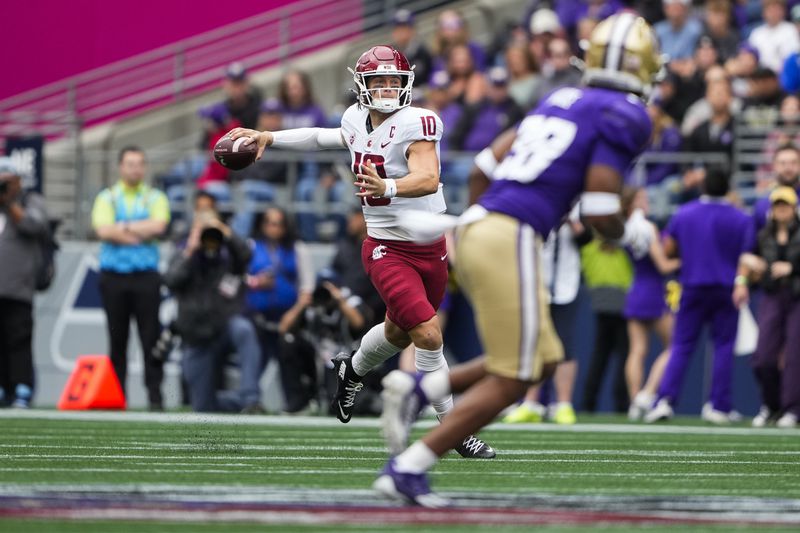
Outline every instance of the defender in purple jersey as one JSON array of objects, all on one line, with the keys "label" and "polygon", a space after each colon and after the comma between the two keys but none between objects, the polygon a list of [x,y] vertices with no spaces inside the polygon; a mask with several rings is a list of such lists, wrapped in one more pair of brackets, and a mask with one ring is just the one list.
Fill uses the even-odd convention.
[{"label": "defender in purple jersey", "polygon": [[[504,155],[496,145],[490,155],[502,161],[494,168],[484,159],[475,163],[494,179],[478,202],[464,214],[458,236],[456,268],[462,286],[472,302],[486,356],[453,369],[451,373],[435,372],[419,377],[397,371],[385,377],[383,428],[391,453],[398,453],[375,481],[374,488],[387,496],[428,506],[430,488],[424,476],[440,457],[463,441],[465,437],[491,422],[501,411],[522,396],[527,387],[550,375],[564,353],[552,324],[538,266],[541,241],[568,213],[580,198],[583,218],[606,238],[620,238],[627,231],[620,210],[619,194],[626,169],[647,144],[652,127],[641,98],[661,65],[654,33],[643,19],[628,11],[606,19],[593,31],[586,57],[585,88],[561,88],[552,93],[521,123]],[[413,418],[404,407],[408,401],[434,401],[453,392],[464,392],[461,400],[441,424],[408,448],[404,449]],[[414,474],[414,483],[408,483],[408,474]]]}]

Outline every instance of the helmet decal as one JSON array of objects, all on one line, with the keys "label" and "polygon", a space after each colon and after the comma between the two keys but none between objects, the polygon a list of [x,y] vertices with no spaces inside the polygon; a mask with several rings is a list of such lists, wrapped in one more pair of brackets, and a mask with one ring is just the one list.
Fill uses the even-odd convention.
[{"label": "helmet decal", "polygon": [[606,69],[619,70],[622,68],[622,60],[625,53],[625,41],[636,19],[631,13],[622,13],[614,22],[611,32],[611,37],[605,51],[603,64]]},{"label": "helmet decal", "polygon": [[662,69],[663,61],[659,52],[658,41],[653,31],[644,19],[630,11],[623,11],[604,20],[593,30],[586,50],[585,59],[586,69],[584,79],[587,85],[604,87],[644,95],[649,91],[651,85]]}]

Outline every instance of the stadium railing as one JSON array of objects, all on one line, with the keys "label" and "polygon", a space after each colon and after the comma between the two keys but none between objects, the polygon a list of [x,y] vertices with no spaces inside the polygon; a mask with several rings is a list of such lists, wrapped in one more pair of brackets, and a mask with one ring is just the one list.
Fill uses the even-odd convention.
[{"label": "stadium railing", "polygon": [[[347,151],[327,151],[312,153],[300,153],[273,151],[269,154],[272,162],[287,164],[286,185],[277,186],[278,192],[275,200],[293,214],[343,214],[358,203],[353,195],[345,195],[342,201],[330,202],[318,196],[311,201],[301,201],[296,198],[295,191],[301,171],[300,166],[308,161],[332,166],[335,175],[346,183],[347,187],[352,188],[352,173],[350,169],[350,157]],[[449,212],[460,213],[466,207],[467,197],[467,175],[453,175],[449,168],[468,168],[463,165],[463,161],[472,161],[476,152],[442,152],[441,159],[443,170],[442,175]],[[645,173],[648,165],[663,163],[674,163],[678,165],[730,165],[728,155],[717,153],[690,153],[652,154],[648,153],[641,156],[634,165],[630,180],[635,185],[645,184]],[[665,191],[655,191],[661,195],[657,209],[657,214],[669,215],[677,206],[675,199]],[[242,193],[236,191],[241,183],[237,178],[237,173],[232,173],[231,190],[233,204],[223,206],[226,210],[235,211],[241,208]],[[191,194],[187,194],[184,201],[170,204],[174,212],[179,216],[191,210]],[[195,177],[187,166],[183,179],[182,184],[189,191],[194,190]],[[270,202],[251,202],[250,207],[266,208]],[[451,163],[462,163],[455,166]],[[196,155],[203,156],[198,151]]]}]

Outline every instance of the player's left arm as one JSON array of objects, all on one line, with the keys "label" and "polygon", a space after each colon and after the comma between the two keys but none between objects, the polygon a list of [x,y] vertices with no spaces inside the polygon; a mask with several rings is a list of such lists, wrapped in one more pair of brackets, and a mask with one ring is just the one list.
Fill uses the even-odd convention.
[{"label": "player's left arm", "polygon": [[617,99],[601,110],[596,125],[598,136],[589,159],[590,163],[585,181],[584,193],[581,198],[581,210],[586,220],[604,237],[612,239],[622,239],[629,244],[642,245],[649,237],[649,228],[629,223],[626,228],[626,222],[620,210],[620,195],[624,181],[622,177],[632,161],[644,148],[652,132],[652,125],[644,107],[639,102],[628,99]]},{"label": "player's left arm", "polygon": [[419,140],[411,143],[407,151],[408,174],[396,180],[390,178],[385,180],[379,176],[374,163],[365,155],[365,163],[361,165],[361,171],[356,177],[355,186],[362,188],[355,194],[360,197],[420,197],[436,193],[438,191],[440,174],[439,167],[439,160],[434,141]]},{"label": "player's left arm", "polygon": [[625,229],[625,221],[620,210],[620,203],[619,196],[621,192],[623,179],[619,171],[614,167],[604,164],[594,164],[589,167],[585,183],[585,191],[581,198],[581,207],[583,219],[604,237],[610,239],[618,239],[623,236]]}]

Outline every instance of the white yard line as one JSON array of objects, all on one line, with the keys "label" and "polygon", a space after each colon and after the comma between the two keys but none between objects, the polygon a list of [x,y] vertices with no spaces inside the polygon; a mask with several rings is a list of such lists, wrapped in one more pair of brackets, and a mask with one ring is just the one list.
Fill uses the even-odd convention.
[{"label": "white yard line", "polygon": [[[224,469],[218,468],[194,468],[190,470],[183,469],[153,468],[148,462],[148,468],[143,470],[137,466],[133,468],[101,467],[81,467],[78,472],[107,473],[138,473],[143,475],[155,473],[160,474],[191,473],[196,474],[222,474],[229,475],[233,472],[228,468]],[[341,476],[347,473],[370,474],[376,474],[375,468],[364,469],[351,468],[347,469],[281,469],[255,468],[247,464],[247,471],[235,471],[236,476],[249,475],[280,474],[293,475],[334,475]],[[65,472],[76,473],[76,468],[58,467],[0,467],[0,472]],[[130,466],[136,466],[132,462]]]},{"label": "white yard line", "polygon": [[[642,455],[643,459],[625,459],[617,458],[609,459],[587,458],[547,458],[545,463],[598,463],[633,464],[708,465],[716,464],[731,465],[785,465],[798,466],[798,461],[731,460],[733,459],[707,460],[696,459],[690,460],[683,460],[673,457],[667,457],[659,458],[654,455]],[[72,461],[84,461],[88,459],[93,459],[99,462],[108,461],[128,461],[138,459],[149,461],[141,464],[150,464],[187,459],[187,455],[175,456],[159,456],[148,454],[139,455],[135,454],[82,455],[74,454],[26,454],[22,455],[6,454],[0,454],[0,459],[5,460],[39,461],[50,460],[67,462]],[[270,460],[291,462],[318,461],[331,460],[331,455],[275,456],[253,457],[246,457],[226,455],[216,455],[212,457],[203,457],[197,461],[217,460],[222,461],[234,460],[239,461],[250,461],[258,463]],[[543,460],[536,458],[507,458],[499,456],[494,459],[492,463],[528,463],[541,464]],[[363,461],[374,462],[376,458],[347,457],[347,462]],[[219,466],[237,465],[247,467],[252,465],[241,463],[219,464]],[[194,464],[181,462],[181,466]],[[203,471],[190,468],[191,471]],[[455,473],[460,474],[463,470]]]},{"label": "white yard line", "polygon": [[[742,454],[760,456],[800,456],[800,450],[795,451],[781,450],[776,451],[760,450],[700,451],[666,450],[618,449],[590,449],[582,448],[576,449],[560,448],[556,450],[524,449],[502,449],[503,456],[597,455],[617,455],[650,457],[654,455],[667,455],[677,457],[731,457]],[[106,446],[102,445],[44,444],[0,444],[0,449],[18,449],[27,450],[32,448],[45,450],[49,449],[62,450],[128,450],[159,449],[175,451],[182,450],[189,452],[206,451],[201,444],[179,444],[166,442],[140,442],[135,445],[122,445]],[[301,451],[340,451],[374,453],[386,453],[385,447],[315,445],[249,445],[231,444],[218,447],[231,449],[227,451],[266,451],[278,452]],[[21,455],[10,453],[0,455],[0,457],[83,457],[75,454],[39,454]],[[102,455],[92,454],[90,458],[100,458],[114,457],[117,455]],[[162,456],[148,454],[148,458],[165,458]],[[236,458],[249,459],[236,454]],[[280,455],[275,455],[276,458],[285,458]],[[264,457],[251,457],[260,460]],[[48,440],[57,440],[55,436]],[[294,443],[299,439],[293,439]]]},{"label": "white yard line", "polygon": [[[137,412],[86,411],[23,410],[0,410],[0,419],[67,420],[109,422],[145,422],[149,423],[219,425],[257,426],[324,427],[345,428],[336,419],[323,417],[254,416],[246,415],[215,415],[192,413],[159,413]],[[500,431],[602,433],[731,435],[746,436],[800,436],[800,429],[752,428],[708,426],[683,426],[671,424],[650,425],[626,424],[585,424],[581,423],[571,426],[548,424],[538,424],[534,425],[497,423],[491,425],[491,429]],[[352,428],[379,428],[379,419],[354,419],[345,427]],[[421,428],[433,427],[437,422],[433,420],[422,420],[415,425]]]},{"label": "white yard line", "polygon": [[[246,474],[294,475],[301,474],[323,475],[376,474],[377,470],[373,468],[319,469],[282,468],[278,469],[266,468],[254,469],[253,465],[233,463],[214,464],[215,468],[200,468],[204,463],[175,462],[159,465],[163,468],[154,469],[152,463],[140,462],[130,462],[129,465],[138,467],[147,466],[146,471],[139,468],[94,467],[80,468],[80,472],[93,472],[97,473],[114,472],[204,474],[242,474],[237,468],[247,468]],[[526,472],[516,474],[530,479],[547,478],[567,479],[576,478],[683,478],[687,477],[706,478],[785,478],[785,474],[781,473],[756,472],[748,473],[739,472],[721,473],[695,472],[655,473],[641,473],[539,472],[533,473]],[[482,470],[459,469],[459,471],[443,474],[450,478],[461,476],[477,476],[514,478],[515,474],[506,472],[489,472]],[[0,467],[0,472],[75,472],[75,468],[61,467]],[[90,490],[94,485],[86,485],[83,490]]]},{"label": "white yard line", "polygon": [[[366,502],[374,501],[375,493],[370,489],[339,488],[333,491],[329,488],[289,488],[259,485],[191,483],[180,484],[136,482],[128,484],[105,483],[76,485],[69,483],[49,483],[7,483],[0,486],[0,496],[46,495],[56,493],[77,497],[84,495],[107,494],[114,496],[127,495],[168,500],[186,500],[224,502],[245,502],[249,501],[266,502],[310,502],[321,504],[343,501]],[[779,495],[778,499],[747,496],[729,496],[742,492],[738,489],[727,489],[725,494],[700,494],[688,487],[684,493],[676,493],[674,488],[652,489],[644,496],[631,495],[627,488],[604,488],[602,493],[569,494],[529,491],[524,492],[514,491],[509,492],[495,491],[487,495],[478,490],[445,491],[447,495],[464,498],[480,498],[488,503],[527,500],[551,500],[551,504],[588,503],[601,503],[613,506],[624,506],[626,501],[648,501],[656,494],[663,494],[671,501],[679,501],[681,505],[702,506],[706,510],[723,510],[755,505],[759,512],[773,510],[776,506],[789,507],[800,510],[800,500],[783,497],[784,489],[765,489],[763,493]],[[288,472],[298,472],[293,468]]]},{"label": "white yard line", "polygon": [[[89,484],[49,483],[6,483],[0,486],[0,496],[12,496],[61,493],[76,497],[97,494],[150,496],[166,500],[183,500],[188,498],[201,501],[243,502],[250,501],[266,502],[278,501],[308,501],[320,504],[342,500],[354,502],[368,502],[374,500],[375,493],[368,489],[338,488],[332,492],[330,488],[287,488],[258,485],[198,484],[191,482],[176,484],[136,482],[128,484]],[[623,505],[626,500],[648,500],[656,493],[709,509],[738,507],[743,503],[757,505],[760,510],[769,510],[776,505],[789,506],[800,510],[800,500],[783,497],[784,489],[763,489],[764,493],[782,495],[778,498],[769,498],[746,496],[740,497],[727,495],[739,493],[741,489],[727,489],[725,494],[700,494],[688,488],[684,493],[676,493],[674,488],[649,489],[648,494],[642,497],[631,495],[628,489],[621,487],[603,488],[603,493],[567,494],[544,492],[494,491],[490,494],[484,494],[477,490],[447,491],[445,494],[467,498],[481,497],[489,501],[496,501],[528,499],[557,500],[552,503],[589,502],[599,502]],[[690,496],[690,500],[683,500],[683,496]]]}]

